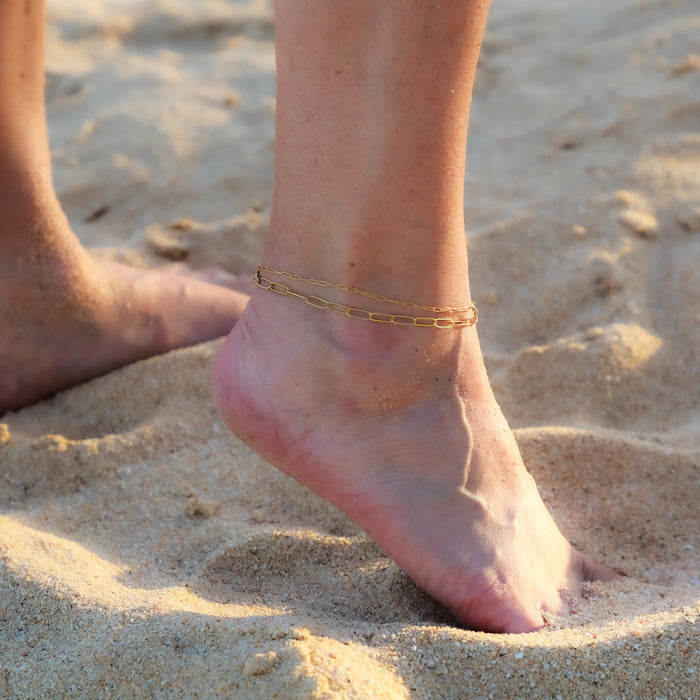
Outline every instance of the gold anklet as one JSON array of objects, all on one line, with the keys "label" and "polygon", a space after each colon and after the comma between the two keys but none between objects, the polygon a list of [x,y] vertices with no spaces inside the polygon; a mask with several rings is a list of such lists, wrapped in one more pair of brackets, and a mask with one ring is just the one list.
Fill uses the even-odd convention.
[{"label": "gold anklet", "polygon": [[[422,327],[433,327],[442,329],[463,328],[475,325],[478,320],[478,311],[474,303],[462,308],[423,306],[410,302],[401,301],[346,285],[334,283],[280,271],[260,264],[252,281],[259,287],[284,296],[297,297],[312,307],[344,315],[350,318],[394,325]],[[273,273],[288,279],[295,280],[318,286],[335,288],[347,292],[361,295],[375,300],[407,307],[442,313],[458,314],[469,313],[469,317],[465,319],[442,317],[417,317],[406,315],[373,312],[365,309],[331,301],[319,296],[302,294],[293,290],[287,285],[262,276],[261,271]]]},{"label": "gold anklet", "polygon": [[365,291],[355,287],[302,276],[297,274],[280,271],[264,265],[258,265],[258,273],[263,272],[272,273],[291,280],[304,282],[310,284],[323,287],[330,287],[351,293],[362,295],[373,300],[386,302],[410,308],[418,309],[440,313],[457,313],[474,312],[477,308],[472,304],[463,308],[428,306],[422,306],[412,302],[406,302],[389,298],[383,295]]}]

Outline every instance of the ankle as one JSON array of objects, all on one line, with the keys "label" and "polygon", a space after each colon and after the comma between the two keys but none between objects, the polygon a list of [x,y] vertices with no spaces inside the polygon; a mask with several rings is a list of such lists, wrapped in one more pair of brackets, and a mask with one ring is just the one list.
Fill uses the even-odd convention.
[{"label": "ankle", "polygon": [[[409,338],[405,331],[423,330],[423,339],[427,338],[427,331],[463,330],[475,326],[478,320],[478,312],[474,304],[467,299],[461,307],[429,305],[389,297],[384,294],[369,290],[367,286],[355,283],[354,279],[341,282],[334,282],[280,270],[264,264],[259,266],[253,282],[265,292],[289,298],[328,313],[327,319],[332,341],[342,350],[354,348],[361,352],[364,347],[390,349],[400,337]],[[356,332],[348,334],[348,320],[361,323]],[[403,334],[396,334],[397,327],[403,329]]]},{"label": "ankle", "polygon": [[72,232],[60,209],[50,212],[35,211],[16,211],[12,217],[6,218],[0,224],[0,308],[6,318],[22,319],[26,322],[36,316],[43,316],[50,310],[83,306],[78,302],[91,296],[101,283],[94,270],[91,259]]},{"label": "ankle", "polygon": [[243,328],[250,328],[254,337],[283,338],[285,343],[292,339],[300,348],[292,351],[299,369],[308,365],[312,376],[339,393],[355,396],[360,402],[369,401],[374,405],[377,396],[395,395],[398,390],[408,403],[436,385],[458,385],[468,382],[470,399],[479,400],[492,397],[475,328],[449,329],[402,326],[364,321],[308,306],[301,299],[283,297],[269,291],[257,289],[244,315]]},{"label": "ankle", "polygon": [[52,175],[49,162],[39,156],[23,153],[15,159],[5,148],[4,157],[0,166],[0,176],[3,186],[0,190],[0,207],[4,217],[15,217],[30,222],[43,212],[55,210],[60,208],[53,186]]},{"label": "ankle", "polygon": [[[410,248],[411,239],[418,236],[407,226],[397,229],[366,223],[353,229],[340,227],[316,231],[309,225],[301,236],[288,236],[291,241],[269,243],[264,258],[264,276],[289,285],[303,294],[318,295],[335,302],[357,306],[374,312],[413,316],[446,316],[425,312],[434,308],[454,310],[471,305],[464,232],[445,232],[447,243],[439,248],[425,245],[425,237],[436,238],[430,230],[419,229],[423,236],[420,244]],[[343,242],[324,242],[330,229]],[[393,240],[387,251],[378,250],[378,241]],[[323,286],[310,285],[303,278],[324,281]],[[363,290],[364,294],[351,293],[348,289]]]}]

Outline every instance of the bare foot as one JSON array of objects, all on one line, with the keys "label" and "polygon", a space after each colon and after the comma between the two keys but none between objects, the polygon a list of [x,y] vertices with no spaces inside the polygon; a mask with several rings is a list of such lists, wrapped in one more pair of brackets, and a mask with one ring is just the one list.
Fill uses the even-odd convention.
[{"label": "bare foot", "polygon": [[552,520],[522,462],[518,448],[489,387],[475,329],[445,331],[380,325],[340,317],[258,290],[220,352],[214,368],[214,391],[219,409],[233,431],[260,454],[348,514],[427,592],[450,608],[463,624],[484,631],[527,632],[543,626],[543,613],[568,614],[567,600],[579,595],[582,580],[615,578],[617,574],[572,549]]},{"label": "bare foot", "polygon": [[[63,389],[140,359],[229,333],[249,300],[246,294],[174,271],[139,270],[89,256],[65,227],[60,217],[56,217],[58,230],[46,235],[34,230],[15,251],[4,251],[0,259],[0,356],[2,360],[0,379],[0,415],[9,410],[16,410]],[[236,286],[228,276],[223,282],[229,287]],[[222,281],[212,272],[214,281]]]}]

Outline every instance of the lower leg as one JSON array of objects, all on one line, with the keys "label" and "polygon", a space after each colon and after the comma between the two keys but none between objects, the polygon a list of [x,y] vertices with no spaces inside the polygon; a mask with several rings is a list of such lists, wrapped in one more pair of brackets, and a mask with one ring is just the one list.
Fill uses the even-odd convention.
[{"label": "lower leg", "polygon": [[[232,429],[266,458],[348,513],[426,590],[451,608],[465,624],[489,630],[524,631],[543,625],[543,611],[566,612],[565,596],[574,595],[584,577],[610,577],[613,573],[574,552],[556,528],[523,465],[514,440],[489,388],[475,327],[448,330],[381,325],[311,308],[299,299],[259,289],[218,357],[214,383],[218,404]],[[468,108],[478,52],[486,18],[486,3],[470,0],[440,4],[302,1],[277,4],[278,100],[277,166],[271,227],[262,263],[272,268],[353,286],[424,306],[465,307],[470,301],[463,219],[463,182]],[[323,289],[270,272],[266,275],[304,295],[313,295],[379,312],[404,314],[403,307],[329,287]]]},{"label": "lower leg", "polygon": [[[276,12],[278,64],[278,138],[274,207],[265,261],[291,266],[304,265],[311,274],[323,271],[329,278],[377,286],[391,296],[411,296],[419,283],[421,296],[433,303],[456,305],[468,295],[462,195],[467,123],[475,67],[486,18],[487,2],[421,3],[327,3],[309,0],[288,6],[280,3]],[[309,22],[308,17],[323,18],[323,25]]]},{"label": "lower leg", "polygon": [[152,271],[139,271],[89,257],[72,232],[53,190],[45,114],[43,59],[45,0],[8,0],[0,3],[0,356],[3,362],[0,377],[0,414],[9,409],[17,409],[65,387],[150,355],[227,333],[242,311],[248,297],[229,289],[218,288],[194,279]]}]

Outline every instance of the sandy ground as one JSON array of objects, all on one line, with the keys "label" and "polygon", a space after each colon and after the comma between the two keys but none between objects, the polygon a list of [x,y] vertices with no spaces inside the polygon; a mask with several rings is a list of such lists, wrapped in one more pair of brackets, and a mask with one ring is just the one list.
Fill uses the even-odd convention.
[{"label": "sandy ground", "polygon": [[[466,200],[473,290],[481,311],[480,329],[494,386],[542,493],[566,535],[582,549],[629,574],[622,583],[588,586],[572,617],[531,635],[500,636],[461,630],[343,515],[268,465],[226,432],[207,395],[209,366],[218,341],[127,367],[0,420],[0,695],[4,698],[97,697],[375,698],[700,698],[700,18],[695,0],[535,0],[496,0],[484,47],[472,115]],[[268,0],[51,0],[47,90],[57,191],[82,241],[98,253],[144,266],[179,260],[247,273],[258,261],[269,212],[273,168],[274,74],[273,17]]]}]

